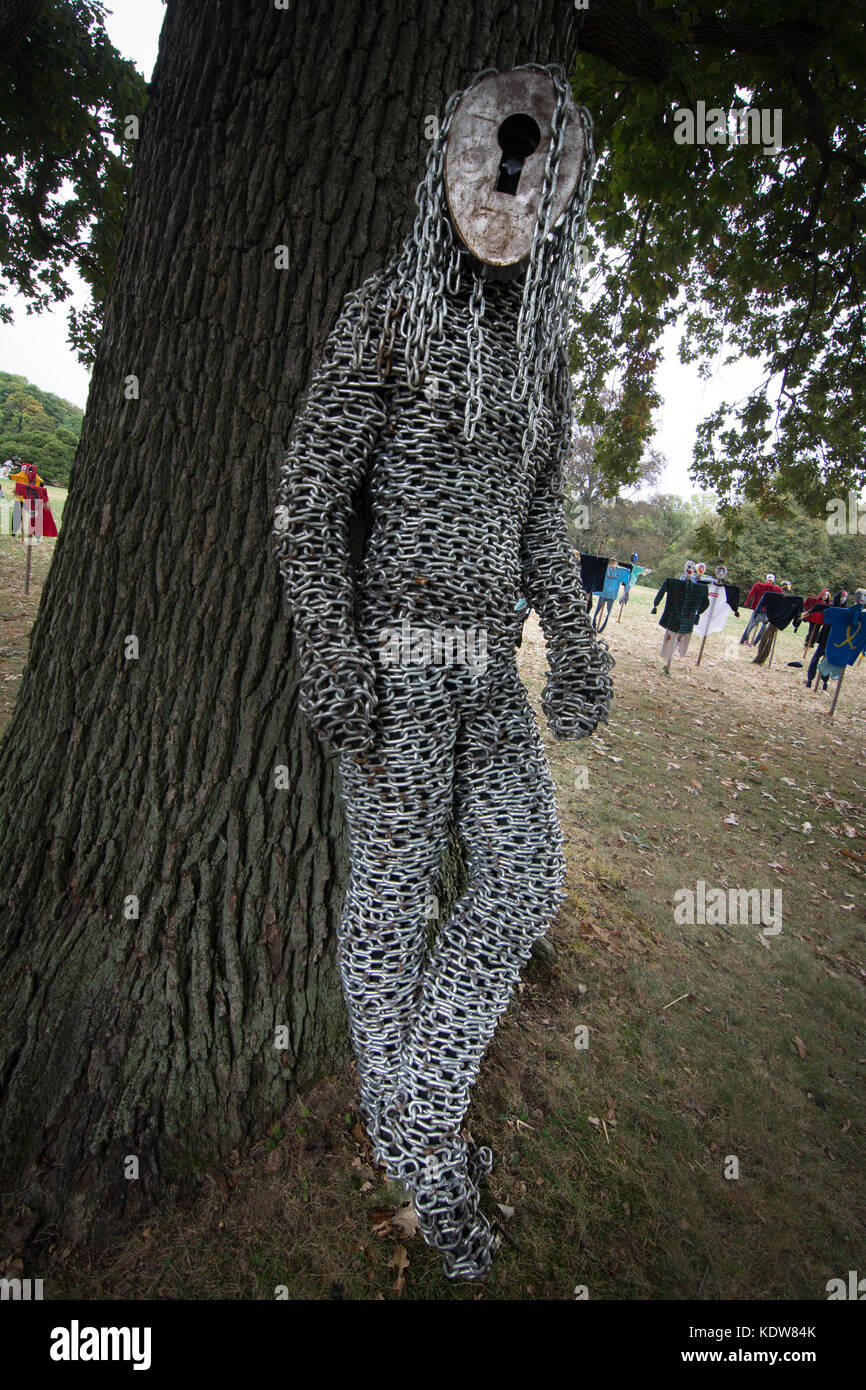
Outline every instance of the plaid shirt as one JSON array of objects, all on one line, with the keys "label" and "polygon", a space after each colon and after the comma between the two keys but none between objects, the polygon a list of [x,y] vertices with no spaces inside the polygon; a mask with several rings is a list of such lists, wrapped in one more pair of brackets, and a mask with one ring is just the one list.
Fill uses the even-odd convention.
[{"label": "plaid shirt", "polygon": [[663,581],[654,599],[652,613],[656,611],[661,598],[666,592],[667,598],[664,611],[659,625],[668,630],[683,635],[691,633],[699,616],[709,605],[708,585],[678,579],[668,578]]}]

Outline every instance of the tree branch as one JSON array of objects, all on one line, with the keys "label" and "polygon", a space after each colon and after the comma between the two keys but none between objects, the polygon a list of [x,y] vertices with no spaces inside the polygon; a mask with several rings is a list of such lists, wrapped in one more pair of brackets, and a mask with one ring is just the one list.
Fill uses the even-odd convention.
[{"label": "tree branch", "polygon": [[661,80],[667,72],[669,56],[667,46],[658,39],[644,19],[622,0],[591,0],[578,33],[578,50],[588,52],[609,62],[623,74],[655,81]]},{"label": "tree branch", "polygon": [[763,28],[759,28],[711,15],[702,15],[690,30],[695,43],[700,46],[717,47],[758,56],[774,56],[809,53],[825,43],[830,34],[826,28],[802,20],[783,21]]},{"label": "tree branch", "polygon": [[[578,33],[578,49],[610,62],[622,74],[650,81],[660,81],[667,75],[671,46],[654,32],[639,10],[624,0],[591,0]],[[805,21],[783,21],[763,28],[759,28],[711,15],[702,15],[690,28],[692,40],[696,46],[717,47],[758,56],[798,56],[815,50],[827,42],[828,30]]]},{"label": "tree branch", "polygon": [[45,0],[0,0],[0,64],[6,63],[38,19],[44,7]]}]

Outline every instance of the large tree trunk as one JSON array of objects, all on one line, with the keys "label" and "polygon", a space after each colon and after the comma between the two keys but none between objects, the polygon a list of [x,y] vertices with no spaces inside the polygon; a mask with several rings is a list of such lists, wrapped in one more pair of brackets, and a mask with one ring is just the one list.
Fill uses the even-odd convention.
[{"label": "large tree trunk", "polygon": [[[0,750],[4,784],[0,804],[0,1088],[0,1170],[8,1190],[71,1237],[105,1238],[172,1186],[221,1158],[284,1107],[294,1090],[348,1055],[333,945],[347,865],[336,774],[296,711],[290,632],[270,537],[279,463],[294,412],[344,294],[391,255],[410,226],[426,150],[425,120],[482,66],[573,59],[576,22],[571,0],[450,0],[421,4],[294,0],[288,10],[236,0],[169,2],[113,286],[68,501],[12,726]],[[288,1024],[290,1046],[278,1052],[274,1029]],[[278,245],[288,246],[289,270],[274,268]],[[129,1154],[139,1158],[139,1180],[124,1176]],[[125,382],[138,376],[141,398],[126,399]],[[279,766],[288,767],[289,791],[276,785]]]}]

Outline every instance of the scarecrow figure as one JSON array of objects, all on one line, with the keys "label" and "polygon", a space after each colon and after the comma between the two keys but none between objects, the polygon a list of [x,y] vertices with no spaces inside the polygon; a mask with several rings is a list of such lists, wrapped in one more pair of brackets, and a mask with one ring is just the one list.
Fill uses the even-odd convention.
[{"label": "scarecrow figure", "polygon": [[20,526],[24,540],[57,537],[58,531],[49,504],[48,492],[34,465],[29,463],[21,463],[18,472],[10,472],[9,477],[15,484],[15,502],[13,514],[13,530],[16,534]]},{"label": "scarecrow figure", "polygon": [[[361,1105],[376,1157],[411,1192],[424,1238],[442,1252],[448,1277],[481,1277],[489,1268],[494,1237],[479,1204],[478,1179],[491,1170],[491,1150],[469,1143],[460,1130],[480,1063],[534,942],[547,928],[561,901],[564,865],[551,776],[514,656],[528,602],[540,616],[550,667],[541,705],[555,738],[581,738],[608,717],[612,660],[593,631],[562,509],[560,471],[570,438],[571,391],[566,338],[578,287],[577,264],[593,163],[590,115],[575,105],[562,70],[531,65],[505,73],[486,72],[450,99],[418,193],[416,225],[397,259],[347,297],[299,415],[283,467],[275,528],[278,558],[292,611],[300,669],[300,707],[327,745],[339,751],[352,866],[338,936],[338,958],[360,1080]],[[452,815],[467,856],[468,886],[427,951],[424,908],[436,889]],[[485,661],[461,661],[459,635],[485,634]],[[360,557],[353,557],[349,523],[359,512],[367,522]],[[395,632],[410,634],[405,661],[393,661]],[[438,637],[453,659],[430,661]]]}]

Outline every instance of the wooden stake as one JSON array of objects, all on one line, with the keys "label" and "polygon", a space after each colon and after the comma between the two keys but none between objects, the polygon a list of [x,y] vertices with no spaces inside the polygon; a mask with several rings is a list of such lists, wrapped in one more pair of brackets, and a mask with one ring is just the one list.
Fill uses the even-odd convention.
[{"label": "wooden stake", "polygon": [[844,676],[844,668],[841,669],[833,699],[829,713],[829,717],[833,716]]},{"label": "wooden stake", "polygon": [[699,654],[697,661],[696,666],[700,666],[708,634],[704,634]]},{"label": "wooden stake", "polygon": [[768,666],[772,666],[773,657],[775,648],[776,640],[778,633],[778,629],[774,629],[771,639],[771,641],[768,662]]}]

